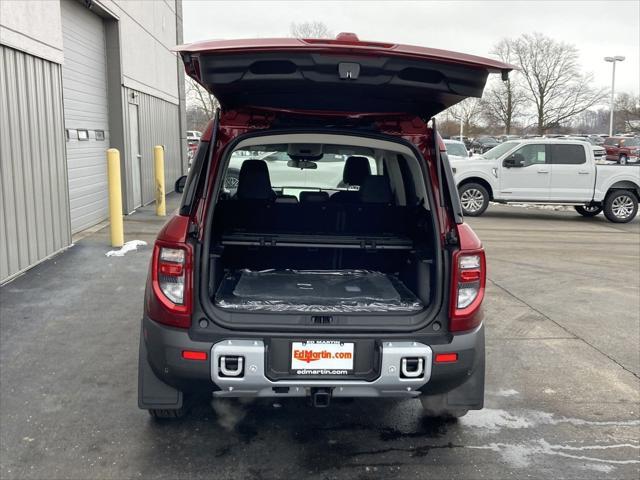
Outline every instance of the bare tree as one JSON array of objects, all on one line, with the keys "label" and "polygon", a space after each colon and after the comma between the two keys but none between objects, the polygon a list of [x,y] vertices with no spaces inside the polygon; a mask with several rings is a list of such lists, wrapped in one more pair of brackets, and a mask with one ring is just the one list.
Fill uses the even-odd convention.
[{"label": "bare tree", "polygon": [[533,35],[525,34],[515,40],[507,40],[519,67],[526,86],[527,97],[534,103],[537,133],[542,134],[552,128],[556,128],[572,119],[576,115],[597,104],[604,98],[605,90],[591,88],[593,78],[591,74],[582,74],[578,62],[578,52],[575,46],[549,38],[539,33]]},{"label": "bare tree", "polygon": [[614,117],[615,127],[617,131],[630,131],[637,130],[640,123],[640,96],[636,96],[622,91],[617,97],[615,101],[615,112]]},{"label": "bare tree", "polygon": [[[498,123],[504,126],[504,134],[510,134],[515,120],[523,113],[523,109],[526,103],[526,97],[523,89],[521,80],[518,76],[518,72],[512,71],[508,79],[505,82],[498,78],[493,78],[486,89],[482,100],[483,112],[488,121],[493,124]],[[504,39],[495,45],[491,53],[496,56],[502,61],[508,63],[514,63],[514,57],[512,43],[508,40]]]},{"label": "bare tree", "polygon": [[446,110],[446,114],[451,116],[458,124],[462,121],[464,134],[468,135],[476,125],[482,114],[482,101],[478,98],[470,97],[453,106]]},{"label": "bare tree", "polygon": [[333,34],[324,22],[316,21],[306,21],[300,23],[292,22],[290,25],[290,36],[297,38],[332,38]]},{"label": "bare tree", "polygon": [[219,107],[219,103],[215,97],[208,92],[200,85],[196,81],[189,77],[186,77],[186,98],[187,108],[193,108],[202,111],[206,117],[211,118]]}]

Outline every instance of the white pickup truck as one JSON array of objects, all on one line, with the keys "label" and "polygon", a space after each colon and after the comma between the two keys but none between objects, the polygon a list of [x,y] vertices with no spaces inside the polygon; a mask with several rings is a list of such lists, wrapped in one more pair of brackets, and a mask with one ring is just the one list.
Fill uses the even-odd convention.
[{"label": "white pickup truck", "polygon": [[478,157],[450,160],[459,194],[463,213],[470,216],[479,216],[488,208],[490,200],[501,203],[516,202],[520,203],[561,204],[573,205],[578,213],[588,217],[598,215],[603,209],[607,220],[618,223],[630,222],[637,214],[640,195],[640,166],[600,165],[595,163],[591,146],[588,142],[544,139],[506,141]]}]

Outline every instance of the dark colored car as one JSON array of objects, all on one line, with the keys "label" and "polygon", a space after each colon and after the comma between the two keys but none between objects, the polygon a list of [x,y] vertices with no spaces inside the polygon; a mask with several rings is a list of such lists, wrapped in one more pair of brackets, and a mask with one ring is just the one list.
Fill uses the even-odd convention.
[{"label": "dark colored car", "polygon": [[[189,175],[175,184],[183,193],[178,213],[167,222],[155,241],[145,296],[139,354],[139,406],[156,418],[179,417],[197,400],[224,397],[307,397],[316,408],[328,406],[332,397],[392,397],[421,399],[426,415],[456,417],[483,406],[485,365],[482,304],[486,277],[485,255],[481,242],[464,221],[443,142],[439,138],[432,116],[469,96],[480,97],[489,73],[507,74],[513,67],[498,61],[427,48],[360,41],[352,34],[341,34],[334,40],[271,39],[205,42],[178,47],[188,74],[219,99],[221,110],[204,132]],[[232,160],[241,163],[234,189],[225,188],[225,178]]]},{"label": "dark colored car", "polygon": [[475,139],[471,142],[470,147],[473,152],[478,154],[482,154],[493,148],[501,143],[500,141],[493,137],[480,137]]},{"label": "dark colored car", "polygon": [[629,163],[636,163],[640,162],[640,137],[607,137],[603,145],[606,150],[606,159],[609,161],[615,161],[622,165],[625,165]]}]

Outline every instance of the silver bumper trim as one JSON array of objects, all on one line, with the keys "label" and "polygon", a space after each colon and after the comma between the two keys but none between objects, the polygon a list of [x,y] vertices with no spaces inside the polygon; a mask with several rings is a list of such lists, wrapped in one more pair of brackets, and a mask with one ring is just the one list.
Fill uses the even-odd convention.
[{"label": "silver bumper trim", "polygon": [[[414,397],[420,395],[418,389],[430,380],[432,360],[432,351],[430,347],[420,343],[387,341],[382,341],[382,356],[380,377],[372,381],[352,380],[344,380],[338,377],[325,380],[290,380],[272,381],[265,376],[265,346],[261,340],[240,340],[230,339],[213,345],[211,352],[211,380],[221,389],[213,394],[219,397],[268,397],[291,396],[300,397],[309,395],[309,389],[316,387],[333,388],[333,397]],[[219,366],[221,356],[244,356],[244,375],[240,378],[220,376]],[[418,378],[401,378],[402,359],[407,357],[424,359],[424,374]],[[290,387],[287,393],[275,393],[275,386],[282,392],[281,387]]]}]

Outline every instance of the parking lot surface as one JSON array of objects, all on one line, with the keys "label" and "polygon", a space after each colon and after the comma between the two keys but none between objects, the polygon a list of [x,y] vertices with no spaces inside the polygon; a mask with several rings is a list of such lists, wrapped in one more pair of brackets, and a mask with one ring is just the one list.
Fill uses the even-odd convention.
[{"label": "parking lot surface", "polygon": [[[484,216],[469,221],[486,245],[489,270],[488,290],[485,305],[488,346],[486,407],[455,422],[423,421],[419,401],[370,400],[333,402],[329,409],[312,409],[303,400],[239,402],[221,401],[198,407],[186,420],[165,424],[154,423],[137,405],[137,347],[144,285],[151,248],[146,246],[123,257],[106,257],[108,229],[84,238],[66,252],[37,267],[0,289],[0,478],[156,478],[254,478],[488,478],[638,478],[640,466],[640,218],[622,226],[610,223],[601,216],[585,219],[570,211],[556,211],[492,205]],[[151,242],[163,222],[148,208],[126,219],[126,238]]]}]

